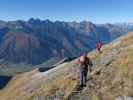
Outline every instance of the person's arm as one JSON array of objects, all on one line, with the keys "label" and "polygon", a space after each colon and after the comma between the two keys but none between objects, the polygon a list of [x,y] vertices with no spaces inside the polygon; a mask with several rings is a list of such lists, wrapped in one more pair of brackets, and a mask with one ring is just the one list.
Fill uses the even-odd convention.
[{"label": "person's arm", "polygon": [[92,61],[88,58],[88,64],[90,68],[89,67],[90,73],[92,71],[92,67],[93,65]]}]

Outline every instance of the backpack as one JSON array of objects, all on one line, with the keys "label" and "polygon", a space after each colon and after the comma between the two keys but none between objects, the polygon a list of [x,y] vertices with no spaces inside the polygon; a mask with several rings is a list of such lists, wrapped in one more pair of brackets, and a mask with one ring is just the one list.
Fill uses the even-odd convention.
[{"label": "backpack", "polygon": [[81,55],[79,60],[80,60],[81,63],[84,63],[86,59],[86,55],[84,54],[82,55]]},{"label": "backpack", "polygon": [[96,48],[99,49],[103,46],[102,45],[99,41],[96,45]]}]

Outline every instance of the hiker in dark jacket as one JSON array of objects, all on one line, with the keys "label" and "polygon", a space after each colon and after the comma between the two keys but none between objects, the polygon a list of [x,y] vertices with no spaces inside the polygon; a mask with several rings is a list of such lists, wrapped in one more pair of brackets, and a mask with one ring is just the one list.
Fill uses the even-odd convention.
[{"label": "hiker in dark jacket", "polygon": [[80,85],[81,87],[86,86],[87,79],[87,75],[88,71],[91,72],[92,70],[92,62],[88,56],[87,58],[87,53],[85,53],[82,55],[81,56],[79,60],[79,65],[80,79]]}]

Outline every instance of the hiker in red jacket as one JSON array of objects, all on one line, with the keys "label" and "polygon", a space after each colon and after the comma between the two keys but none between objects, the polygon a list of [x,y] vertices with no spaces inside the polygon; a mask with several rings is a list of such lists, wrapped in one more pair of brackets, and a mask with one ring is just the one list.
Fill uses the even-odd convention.
[{"label": "hiker in red jacket", "polygon": [[[84,54],[80,56],[79,60],[80,64],[79,62],[80,70],[79,68],[80,72],[80,86],[82,87],[86,86],[87,78],[88,69],[90,73],[91,71],[92,63],[89,57],[87,57],[87,53],[85,52]],[[89,66],[88,67],[88,65],[89,65]]]},{"label": "hiker in red jacket", "polygon": [[96,49],[97,49],[100,54],[101,52],[101,50],[102,44],[99,40],[96,44]]}]

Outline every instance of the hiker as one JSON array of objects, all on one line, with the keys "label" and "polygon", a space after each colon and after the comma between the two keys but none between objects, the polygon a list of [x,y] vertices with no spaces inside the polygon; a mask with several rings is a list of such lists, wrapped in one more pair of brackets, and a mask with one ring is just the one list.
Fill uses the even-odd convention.
[{"label": "hiker", "polygon": [[96,44],[96,48],[99,53],[101,53],[101,50],[102,44],[99,40]]},{"label": "hiker", "polygon": [[87,75],[88,71],[88,69],[90,73],[92,71],[91,66],[92,68],[92,62],[88,56],[87,58],[87,52],[86,52],[80,56],[79,61],[79,65],[80,79],[80,87],[82,87],[86,86],[87,79]]}]

